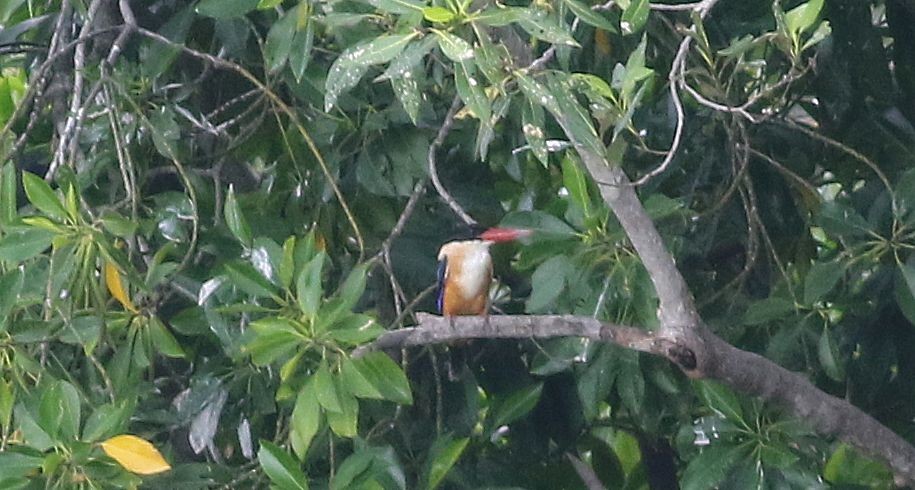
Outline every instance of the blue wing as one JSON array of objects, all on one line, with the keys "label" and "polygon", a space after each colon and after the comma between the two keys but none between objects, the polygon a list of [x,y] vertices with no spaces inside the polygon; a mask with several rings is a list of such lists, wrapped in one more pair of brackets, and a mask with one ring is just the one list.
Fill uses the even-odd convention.
[{"label": "blue wing", "polygon": [[437,279],[438,288],[437,293],[436,306],[439,314],[442,314],[444,305],[445,283],[445,278],[447,267],[447,257],[438,262]]}]

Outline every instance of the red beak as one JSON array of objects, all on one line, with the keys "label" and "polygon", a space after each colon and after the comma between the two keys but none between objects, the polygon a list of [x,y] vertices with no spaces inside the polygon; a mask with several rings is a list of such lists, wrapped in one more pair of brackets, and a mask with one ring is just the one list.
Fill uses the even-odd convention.
[{"label": "red beak", "polygon": [[534,230],[517,228],[505,228],[495,227],[488,229],[478,236],[482,240],[497,243],[510,242],[522,238],[530,236]]}]

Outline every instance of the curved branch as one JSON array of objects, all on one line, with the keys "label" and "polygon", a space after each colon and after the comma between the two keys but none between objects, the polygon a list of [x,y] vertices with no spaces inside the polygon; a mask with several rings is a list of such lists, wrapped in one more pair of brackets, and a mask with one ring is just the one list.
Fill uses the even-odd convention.
[{"label": "curved branch", "polygon": [[519,339],[573,336],[611,342],[623,347],[664,357],[676,364],[691,378],[716,380],[742,393],[781,405],[795,416],[805,421],[821,434],[835,437],[888,464],[900,481],[915,482],[915,447],[861,410],[843,399],[832,396],[820,390],[803,375],[788,370],[757,354],[739,349],[727,343],[702,325],[696,328],[695,335],[677,339],[665,338],[635,327],[607,323],[588,317],[568,315],[496,315],[486,318],[479,316],[455,317],[452,325],[448,318],[419,312],[417,327],[386,332],[373,343],[356,349],[354,356],[360,356],[374,350],[387,350],[482,338]]}]

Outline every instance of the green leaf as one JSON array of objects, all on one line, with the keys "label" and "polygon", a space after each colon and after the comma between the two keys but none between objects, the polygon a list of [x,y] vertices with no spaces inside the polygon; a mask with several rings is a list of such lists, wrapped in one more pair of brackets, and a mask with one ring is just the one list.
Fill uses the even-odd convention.
[{"label": "green leaf", "polygon": [[58,197],[48,184],[40,177],[29,172],[23,172],[22,176],[24,189],[29,200],[37,209],[46,215],[60,222],[67,220],[67,213],[62,203]]},{"label": "green leaf", "polygon": [[460,458],[469,443],[469,438],[465,438],[453,439],[449,434],[438,438],[433,444],[429,451],[427,462],[427,468],[424,488],[433,490],[439,486],[447,474]]},{"label": "green leaf", "polygon": [[[298,26],[292,41],[292,46],[288,56],[289,67],[295,78],[296,82],[301,82],[307,67],[312,58],[312,52],[314,44],[315,28],[314,22],[310,15],[311,3],[304,2],[299,5]],[[303,22],[306,25],[302,27]]]},{"label": "green leaf", "polygon": [[258,454],[258,460],[265,473],[267,474],[273,484],[280,489],[285,490],[308,490],[307,479],[291,455],[271,442],[261,439]]},{"label": "green leaf", "polygon": [[329,412],[341,412],[343,409],[340,402],[336,388],[336,384],[325,362],[322,361],[318,369],[312,377],[312,382],[314,390],[314,395],[322,407]]},{"label": "green leaf", "polygon": [[506,26],[517,21],[523,9],[514,7],[496,7],[494,8],[489,8],[474,16],[474,21],[488,26],[497,27],[501,27]]},{"label": "green leaf", "polygon": [[743,420],[743,412],[738,398],[730,389],[719,383],[712,381],[702,380],[695,383],[698,393],[704,404],[721,416],[731,421],[736,422]]},{"label": "green leaf", "polygon": [[807,305],[812,305],[821,299],[834,288],[836,284],[843,276],[845,271],[841,264],[833,262],[816,262],[807,273],[804,284],[804,303]]},{"label": "green leaf", "polygon": [[562,171],[564,187],[568,190],[570,199],[579,206],[583,211],[585,218],[588,219],[592,213],[592,203],[588,188],[588,176],[578,160],[574,156],[572,152],[566,152],[566,156],[562,162]]},{"label": "green leaf", "polygon": [[835,201],[827,201],[819,208],[819,212],[816,217],[816,221],[826,232],[841,236],[860,236],[866,234],[873,228],[857,211],[846,205]]},{"label": "green leaf", "polygon": [[[346,377],[346,385],[350,392],[356,396],[367,398],[375,398],[371,394],[377,391],[383,399],[404,405],[412,404],[412,395],[409,384],[405,374],[401,368],[383,352],[371,352],[363,357],[351,360],[350,367],[356,373],[349,373]],[[356,384],[353,379],[363,378],[372,387],[371,391],[365,389],[360,380]]]},{"label": "green leaf", "polygon": [[426,7],[425,3],[414,0],[367,0],[367,3],[382,11],[394,14],[411,14],[421,12]]},{"label": "green leaf", "polygon": [[[5,478],[23,477],[38,474],[44,460],[44,456],[39,456],[21,453],[14,450],[0,451],[0,478],[7,479]],[[27,488],[25,487],[11,487],[14,488]]]},{"label": "green leaf", "polygon": [[324,252],[318,252],[302,269],[297,280],[296,292],[298,304],[303,313],[310,318],[314,318],[319,309],[323,293],[323,289],[321,281],[321,276],[326,255]]},{"label": "green leaf", "polygon": [[0,227],[4,227],[10,225],[16,217],[18,208],[17,204],[16,193],[17,183],[15,170],[15,166],[10,162],[0,167]]},{"label": "green leaf", "polygon": [[433,36],[425,36],[420,40],[410,43],[390,64],[384,73],[375,79],[375,81],[383,81],[389,79],[404,78],[410,73],[413,68],[419,66],[422,60],[437,43],[437,37]]},{"label": "green leaf", "polygon": [[641,32],[647,22],[650,10],[650,5],[649,0],[632,0],[628,7],[623,11],[620,22],[621,31],[625,35],[635,34]]},{"label": "green leaf", "polygon": [[42,452],[53,446],[54,442],[51,437],[38,423],[29,411],[25,407],[21,402],[14,407],[14,418],[19,430],[22,434],[24,441],[27,446]]},{"label": "green leaf", "polygon": [[264,46],[265,65],[270,72],[275,72],[285,64],[292,49],[293,39],[297,31],[299,11],[306,3],[302,3],[285,12],[283,16],[274,22],[267,34],[266,40]]},{"label": "green leaf", "polygon": [[0,332],[4,332],[10,319],[10,313],[19,298],[23,288],[24,284],[25,275],[24,271],[17,268],[0,275]]},{"label": "green leaf", "polygon": [[289,289],[295,272],[295,236],[289,236],[284,243],[282,249],[282,256],[277,273],[281,286],[285,289]]},{"label": "green leaf", "polygon": [[645,395],[645,382],[643,373],[640,364],[640,360],[637,352],[633,351],[626,351],[619,354],[618,365],[619,372],[617,376],[616,383],[617,390],[624,405],[630,412],[637,415],[642,413]]},{"label": "green leaf", "polygon": [[55,234],[42,229],[33,228],[18,232],[8,233],[0,239],[0,261],[7,261],[13,263],[21,263],[40,254],[50,247]]},{"label": "green leaf", "polygon": [[576,0],[562,0],[574,14],[584,22],[595,27],[614,33],[617,33],[618,31],[615,25],[607,19],[584,4]]},{"label": "green leaf", "polygon": [[196,17],[192,5],[188,5],[173,15],[157,32],[177,45],[172,45],[158,41],[152,42],[142,59],[142,71],[151,79],[158,79],[172,64],[180,51],[180,47],[185,41],[188,33]]},{"label": "green leaf", "polygon": [[17,392],[14,388],[13,382],[0,379],[0,429],[5,433],[9,433],[10,426],[12,418],[13,409],[16,399]]},{"label": "green leaf", "polygon": [[792,301],[778,297],[772,297],[751,303],[744,315],[743,322],[746,325],[759,325],[767,322],[784,318],[794,313],[796,307]]},{"label": "green leaf", "polygon": [[259,0],[200,0],[195,9],[198,14],[217,19],[225,19],[242,16],[258,7]]},{"label": "green leaf", "polygon": [[861,455],[855,450],[846,444],[840,444],[828,459],[823,470],[823,477],[833,485],[844,487],[883,488],[895,488],[892,475],[885,465]]},{"label": "green leaf", "polygon": [[[338,469],[330,483],[331,490],[343,490],[353,488],[364,488],[354,484],[358,479],[362,479],[371,469],[374,459],[374,451],[364,449],[355,451],[355,452],[345,459]],[[365,488],[371,489],[380,488],[366,485]]]},{"label": "green leaf", "polygon": [[329,112],[335,105],[339,96],[356,85],[371,65],[385,63],[397,56],[402,51],[409,41],[416,37],[417,33],[399,35],[382,35],[368,42],[361,43],[347,49],[332,64],[325,82],[325,112]]},{"label": "green leaf", "polygon": [[327,411],[326,415],[330,428],[336,435],[346,438],[355,438],[358,434],[358,418],[359,406],[357,400],[353,395],[342,390],[338,390],[340,406],[341,410],[336,412],[331,411]]},{"label": "green leaf", "polygon": [[589,114],[581,105],[575,97],[571,81],[553,76],[550,80],[550,91],[554,96],[557,108],[553,115],[559,122],[577,148],[582,146],[599,156],[604,156],[605,152],[604,146],[594,127],[591,122]]},{"label": "green leaf", "polygon": [[705,447],[699,455],[690,460],[680,482],[681,490],[703,490],[714,488],[729,475],[732,467],[747,455],[740,446],[723,445],[713,445]]},{"label": "green leaf", "polygon": [[550,43],[576,47],[581,47],[555,16],[548,14],[545,10],[537,9],[533,10],[527,9],[518,9],[516,12],[518,25],[519,25],[532,36]]},{"label": "green leaf", "polygon": [[558,255],[549,259],[540,265],[533,274],[531,278],[532,291],[526,305],[526,312],[531,313],[544,312],[554,305],[555,300],[563,293],[569,272],[573,267],[568,257],[564,255]]},{"label": "green leaf", "polygon": [[250,247],[252,242],[252,237],[250,228],[240,208],[235,196],[234,188],[230,186],[225,202],[224,209],[224,216],[228,227],[235,237],[246,247]]},{"label": "green leaf", "polygon": [[348,358],[342,362],[340,377],[342,386],[350,393],[357,397],[361,398],[376,399],[380,400],[385,398],[380,391],[360,370],[361,366],[357,365],[359,360]]},{"label": "green leaf", "polygon": [[108,403],[100,406],[94,410],[87,420],[83,429],[82,440],[88,442],[97,442],[115,435],[122,432],[131,415],[134,408],[131,404],[125,402],[121,402],[117,404]]},{"label": "green leaf", "polygon": [[810,0],[800,5],[785,13],[785,21],[788,31],[795,36],[810,29],[816,22],[823,5],[823,0]]},{"label": "green leaf", "polygon": [[133,236],[136,232],[138,226],[136,222],[131,221],[117,213],[112,211],[108,211],[102,214],[101,219],[102,226],[109,232],[116,236],[123,238],[128,238]]},{"label": "green leaf", "polygon": [[822,367],[827,376],[836,381],[843,381],[845,378],[844,367],[839,359],[839,350],[833,335],[829,328],[824,328],[820,337],[817,350],[819,360]]},{"label": "green leaf", "polygon": [[313,380],[309,380],[299,391],[291,417],[290,426],[290,440],[293,450],[300,460],[304,460],[312,440],[320,427],[321,419],[320,405],[314,392]]},{"label": "green leaf", "polygon": [[251,265],[245,262],[238,261],[234,261],[225,264],[223,267],[226,274],[234,285],[246,293],[258,297],[271,297],[278,301],[280,299],[276,296],[274,286],[256,269]]},{"label": "green leaf", "polygon": [[593,359],[578,378],[577,385],[577,390],[585,419],[589,421],[594,420],[598,415],[601,402],[605,400],[611,392],[618,373],[618,358],[614,356],[613,348],[604,345],[600,350],[598,355]]},{"label": "green leaf", "polygon": [[548,164],[548,151],[545,139],[545,121],[542,106],[528,99],[523,102],[522,117],[522,131],[527,142],[536,158],[546,167]]},{"label": "green leaf", "polygon": [[435,29],[432,29],[438,39],[439,46],[443,54],[456,63],[461,63],[472,59],[474,55],[473,49],[469,43],[463,39],[449,32]]},{"label": "green leaf", "polygon": [[477,119],[481,120],[481,124],[491,121],[492,111],[489,100],[484,92],[480,82],[475,75],[475,65],[470,59],[454,63],[454,71],[455,83],[457,92],[461,99]]},{"label": "green leaf", "polygon": [[180,344],[157,316],[153,316],[149,319],[148,326],[150,337],[157,352],[165,356],[173,358],[185,358],[186,355]]},{"label": "green leaf", "polygon": [[337,297],[343,301],[343,308],[350,311],[357,303],[365,291],[366,281],[367,266],[363,264],[353,268],[347,276],[337,293]]},{"label": "green leaf", "polygon": [[276,317],[267,317],[251,323],[251,328],[258,335],[244,347],[244,351],[250,354],[255,365],[264,366],[269,364],[293,351],[299,346],[302,339],[301,334],[292,322],[287,319]]},{"label": "green leaf", "polygon": [[385,331],[372,317],[362,314],[351,314],[334,323],[331,329],[325,334],[330,338],[341,343],[354,346],[360,345],[375,339]]},{"label": "green leaf", "polygon": [[517,390],[506,398],[497,402],[493,408],[492,422],[490,426],[492,430],[497,430],[498,428],[511,423],[527,415],[537,404],[540,398],[543,387],[543,383],[537,383]]},{"label": "green leaf", "polygon": [[455,18],[455,13],[443,7],[436,6],[422,8],[424,18],[429,21],[435,23],[445,23],[449,22]]}]

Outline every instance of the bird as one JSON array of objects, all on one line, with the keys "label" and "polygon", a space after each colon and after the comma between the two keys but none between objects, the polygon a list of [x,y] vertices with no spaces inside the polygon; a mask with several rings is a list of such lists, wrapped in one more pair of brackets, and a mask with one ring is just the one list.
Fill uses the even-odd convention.
[{"label": "bird", "polygon": [[488,316],[489,306],[489,291],[492,280],[492,261],[489,251],[490,245],[514,241],[531,235],[532,230],[519,228],[490,228],[468,240],[451,241],[441,246],[438,255],[438,287],[437,306],[439,314],[450,319],[453,327],[453,316],[468,315]]}]

